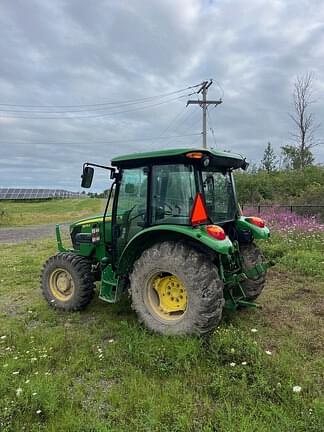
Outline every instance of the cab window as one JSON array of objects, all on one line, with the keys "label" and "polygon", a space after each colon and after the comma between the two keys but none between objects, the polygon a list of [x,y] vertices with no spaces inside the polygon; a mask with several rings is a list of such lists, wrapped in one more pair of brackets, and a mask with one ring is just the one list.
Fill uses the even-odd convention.
[{"label": "cab window", "polygon": [[152,212],[152,224],[179,224],[186,225],[190,223],[189,219],[195,195],[195,179],[194,170],[191,165],[175,164],[173,165],[157,165],[152,167],[152,194],[151,198]]}]

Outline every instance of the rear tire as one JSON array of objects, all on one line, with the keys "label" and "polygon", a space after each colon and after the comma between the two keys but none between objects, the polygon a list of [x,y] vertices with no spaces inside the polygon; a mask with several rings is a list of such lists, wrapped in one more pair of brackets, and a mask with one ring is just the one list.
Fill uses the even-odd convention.
[{"label": "rear tire", "polygon": [[41,276],[41,290],[43,295],[51,307],[67,311],[76,311],[84,308],[91,302],[95,288],[94,277],[91,271],[91,263],[87,258],[81,257],[71,253],[60,253],[49,258],[45,264]]},{"label": "rear tire", "polygon": [[[167,242],[162,242],[144,251],[139,259],[135,262],[133,270],[130,276],[132,303],[133,309],[137,312],[139,319],[149,330],[163,334],[184,335],[192,334],[200,336],[210,332],[220,323],[224,303],[223,292],[223,283],[219,277],[216,265],[204,254],[183,243]],[[181,310],[169,311],[180,306]]]},{"label": "rear tire", "polygon": [[[240,244],[240,253],[243,259],[244,269],[249,269],[253,268],[257,264],[265,262],[264,257],[260,249],[256,245],[257,244],[253,243],[248,244]],[[266,272],[255,278],[250,278],[240,283],[243,289],[248,300],[254,301],[261,293],[265,285],[266,279]]]}]

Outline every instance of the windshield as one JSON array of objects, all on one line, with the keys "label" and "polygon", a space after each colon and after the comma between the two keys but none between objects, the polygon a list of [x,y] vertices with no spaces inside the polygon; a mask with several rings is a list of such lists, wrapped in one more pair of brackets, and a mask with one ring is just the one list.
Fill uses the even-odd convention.
[{"label": "windshield", "polygon": [[211,168],[202,170],[202,175],[203,189],[207,211],[211,221],[215,224],[235,219],[237,209],[235,199],[231,178],[229,172],[222,172],[216,171]]}]

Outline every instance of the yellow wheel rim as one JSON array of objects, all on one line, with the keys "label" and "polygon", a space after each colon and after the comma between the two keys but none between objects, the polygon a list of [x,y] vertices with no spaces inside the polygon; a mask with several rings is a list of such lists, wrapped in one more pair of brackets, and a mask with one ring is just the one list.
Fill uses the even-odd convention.
[{"label": "yellow wheel rim", "polygon": [[75,288],[72,276],[67,270],[60,268],[56,268],[51,274],[49,278],[49,287],[52,294],[55,298],[61,301],[66,301],[70,300],[74,293]]},{"label": "yellow wheel rim", "polygon": [[160,273],[153,276],[150,280],[147,287],[146,295],[147,304],[157,317],[165,321],[177,321],[181,320],[187,309],[187,291],[182,281],[177,276],[170,274]]}]

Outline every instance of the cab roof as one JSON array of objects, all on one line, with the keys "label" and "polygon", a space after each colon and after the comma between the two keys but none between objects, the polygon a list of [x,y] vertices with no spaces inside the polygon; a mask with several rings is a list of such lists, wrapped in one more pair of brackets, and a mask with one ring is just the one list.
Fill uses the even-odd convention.
[{"label": "cab roof", "polygon": [[149,152],[135,153],[125,155],[116,157],[111,160],[112,166],[123,168],[130,168],[153,164],[168,163],[188,163],[194,160],[186,157],[186,154],[193,152],[198,152],[202,153],[210,158],[210,165],[222,168],[231,168],[235,169],[239,168],[246,169],[247,165],[248,165],[244,157],[238,154],[225,151],[197,148],[180,148],[176,149],[172,149]]}]

